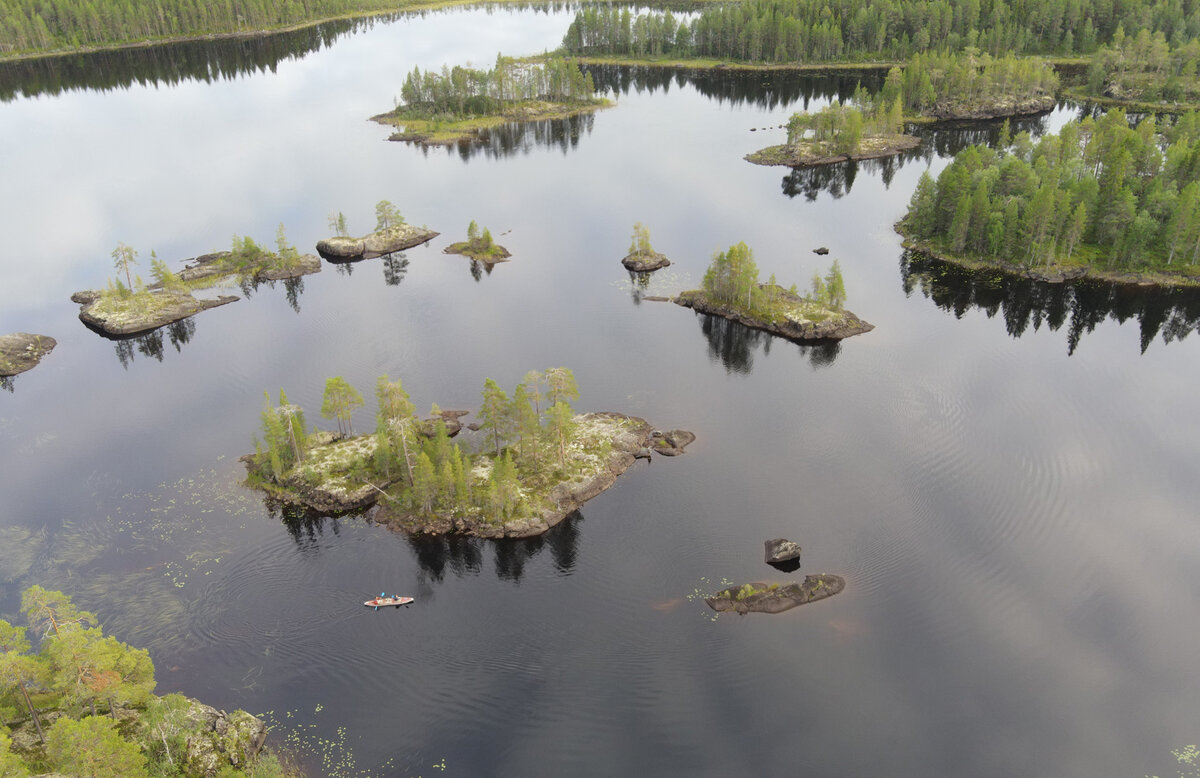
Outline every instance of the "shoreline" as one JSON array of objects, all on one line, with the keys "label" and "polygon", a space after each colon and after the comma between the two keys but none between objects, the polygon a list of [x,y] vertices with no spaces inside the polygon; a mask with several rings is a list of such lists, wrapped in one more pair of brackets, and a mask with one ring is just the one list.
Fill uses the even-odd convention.
[{"label": "shoreline", "polygon": [[1200,289],[1200,269],[1195,275],[1175,274],[1152,270],[1142,271],[1109,269],[1086,265],[1045,264],[1030,266],[954,255],[928,241],[909,238],[898,223],[893,227],[903,238],[901,245],[907,249],[919,252],[937,260],[971,271],[992,271],[1043,282],[1057,284],[1080,280],[1100,281],[1117,285],[1171,289]]},{"label": "shoreline", "polygon": [[[869,324],[847,309],[832,312],[831,318],[800,322],[788,319],[779,322],[753,318],[745,312],[711,302],[702,290],[688,290],[671,299],[675,304],[692,309],[701,314],[716,316],[799,343],[839,341],[843,339],[868,332],[874,329],[874,325]],[[804,303],[802,299],[796,298],[795,303]]]}]

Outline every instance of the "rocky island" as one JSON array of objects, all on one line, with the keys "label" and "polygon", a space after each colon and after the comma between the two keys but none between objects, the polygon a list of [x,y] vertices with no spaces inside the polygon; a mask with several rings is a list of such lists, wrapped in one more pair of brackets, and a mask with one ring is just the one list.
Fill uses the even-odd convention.
[{"label": "rocky island", "polygon": [[262,438],[256,442],[256,452],[242,458],[248,469],[247,483],[282,501],[323,513],[339,513],[369,509],[375,522],[410,533],[439,534],[453,533],[492,538],[516,538],[540,535],[609,487],[639,458],[679,455],[695,436],[683,430],[657,431],[644,419],[610,412],[575,414],[568,402],[579,397],[572,373],[564,367],[530,372],[510,396],[492,380],[486,380],[479,420],[465,443],[451,442],[445,419],[456,421],[462,412],[433,410],[429,419],[419,420],[400,382],[381,377],[376,386],[378,409],[374,434],[353,435],[352,411],[363,404],[361,395],[340,378],[329,378],[321,414],[338,420],[338,432],[307,432],[302,411],[281,394],[278,406],[268,401],[262,415]]},{"label": "rocky island", "polygon": [[321,256],[332,262],[350,262],[375,258],[417,246],[427,242],[438,236],[438,232],[405,223],[403,216],[390,201],[383,200],[376,204],[377,225],[374,231],[362,237],[352,237],[347,234],[345,216],[341,213],[330,216],[330,226],[337,232],[335,236],[320,240],[315,247]]},{"label": "rocky island", "polygon": [[704,600],[716,612],[732,611],[741,614],[753,612],[766,613],[779,613],[801,605],[827,598],[843,591],[846,583],[841,576],[830,574],[807,575],[802,583],[790,582],[785,584],[758,582],[729,587]]},{"label": "rocky island", "polygon": [[53,350],[57,343],[52,337],[26,333],[16,333],[14,334],[0,335],[0,377],[11,377],[27,371],[39,364],[42,358]]},{"label": "rocky island", "polygon": [[443,253],[463,255],[487,265],[491,265],[507,261],[512,255],[506,248],[495,243],[489,229],[485,227],[481,231],[475,221],[471,221],[468,228],[466,241],[452,243],[443,249]]},{"label": "rocky island", "polygon": [[290,279],[321,271],[320,262],[314,255],[302,255],[288,244],[281,223],[277,236],[278,251],[270,252],[247,237],[234,236],[231,250],[203,255],[185,262],[185,267],[177,273],[171,271],[164,262],[154,257],[151,261],[153,283],[148,285],[131,273],[138,253],[122,242],[112,253],[119,275],[102,290],[87,290],[74,293],[70,299],[81,306],[79,318],[87,326],[105,336],[119,339],[140,335],[212,308],[239,300],[235,295],[220,295],[214,298],[197,298],[191,292],[215,287],[227,281],[250,283]]},{"label": "rocky island", "polygon": [[634,224],[632,241],[627,254],[622,260],[622,265],[632,273],[646,273],[669,266],[671,262],[667,257],[652,248],[649,237],[649,231],[641,222]]},{"label": "rocky island", "polygon": [[495,68],[485,71],[457,66],[444,73],[414,69],[407,78],[401,90],[404,102],[391,111],[371,118],[374,122],[401,127],[388,139],[427,145],[446,145],[478,138],[490,128],[513,122],[526,122],[564,118],[609,106],[609,101],[596,95],[591,75],[583,72],[573,60],[553,57],[542,63],[526,62],[498,56]]},{"label": "rocky island", "polygon": [[683,292],[671,299],[675,303],[705,314],[718,316],[798,342],[838,340],[871,331],[874,327],[843,307],[845,288],[839,265],[836,259],[825,278],[815,275],[810,296],[801,296],[795,287],[784,289],[772,278],[766,283],[760,283],[751,251],[744,242],[716,255],[704,277],[703,288]]}]

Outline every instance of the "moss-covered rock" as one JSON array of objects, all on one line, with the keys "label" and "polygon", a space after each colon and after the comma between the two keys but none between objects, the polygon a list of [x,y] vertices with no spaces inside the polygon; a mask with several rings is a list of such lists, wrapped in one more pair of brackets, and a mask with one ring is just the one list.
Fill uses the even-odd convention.
[{"label": "moss-covered rock", "polygon": [[25,333],[0,335],[0,377],[13,376],[28,371],[37,365],[45,355],[49,354],[57,344],[55,340],[48,336]]},{"label": "moss-covered rock", "polygon": [[802,583],[790,582],[785,584],[756,582],[733,586],[723,590],[705,600],[712,609],[719,612],[733,611],[742,614],[753,612],[768,613],[779,613],[804,604],[827,598],[842,591],[846,584],[842,577],[830,574],[807,575]]}]

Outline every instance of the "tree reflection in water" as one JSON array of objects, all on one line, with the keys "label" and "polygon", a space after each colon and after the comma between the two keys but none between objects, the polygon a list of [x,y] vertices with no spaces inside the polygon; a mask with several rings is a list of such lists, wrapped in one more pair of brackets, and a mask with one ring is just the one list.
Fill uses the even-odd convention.
[{"label": "tree reflection in water", "polygon": [[1000,315],[1010,336],[1019,338],[1032,328],[1036,333],[1044,323],[1054,333],[1067,324],[1068,355],[1074,353],[1084,335],[1108,319],[1121,323],[1136,319],[1140,329],[1140,349],[1143,354],[1160,333],[1164,345],[1181,340],[1200,327],[1200,290],[1147,287],[1085,279],[1060,283],[1049,283],[997,271],[970,271],[919,252],[904,251],[900,260],[901,280],[906,296],[918,291],[942,309],[961,319],[971,309],[980,309],[990,319]]},{"label": "tree reflection in water", "polygon": [[[701,329],[707,341],[710,359],[723,365],[728,373],[748,374],[752,371],[754,351],[761,346],[764,357],[768,355],[775,339],[786,345],[792,342],[766,332],[717,316],[697,314],[700,319]],[[821,341],[810,344],[794,344],[815,369],[832,365],[841,349],[840,341]]]},{"label": "tree reflection in water", "polygon": [[185,343],[190,342],[195,333],[196,326],[193,316],[172,323],[149,333],[129,338],[113,339],[116,356],[123,368],[127,369],[139,353],[161,362],[164,356],[164,331],[167,336],[167,340],[179,353]]}]

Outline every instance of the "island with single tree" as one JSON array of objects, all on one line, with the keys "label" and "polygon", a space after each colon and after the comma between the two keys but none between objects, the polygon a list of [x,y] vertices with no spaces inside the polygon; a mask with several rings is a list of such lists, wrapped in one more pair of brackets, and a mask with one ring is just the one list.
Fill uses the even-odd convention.
[{"label": "island with single tree", "polygon": [[479,138],[487,129],[513,122],[526,122],[569,117],[607,107],[611,103],[597,94],[590,74],[584,73],[574,61],[561,57],[553,57],[539,63],[498,56],[495,67],[487,71],[458,66],[438,72],[414,69],[407,77],[401,91],[404,102],[389,112],[372,117],[375,122],[401,127],[388,139],[428,145],[445,145]]},{"label": "island with single tree", "polygon": [[433,408],[428,419],[421,420],[400,381],[381,376],[376,385],[377,410],[375,432],[355,435],[352,424],[353,411],[364,403],[360,393],[338,376],[327,381],[321,415],[337,421],[337,432],[308,431],[303,411],[281,393],[278,406],[267,400],[255,453],[242,458],[248,469],[247,483],[279,500],[328,514],[369,509],[374,522],[411,533],[440,534],[453,533],[492,538],[536,536],[546,531],[610,486],[639,458],[679,454],[695,437],[682,430],[658,431],[643,419],[618,413],[575,413],[569,402],[579,397],[572,371],[561,367],[529,372],[510,396],[490,378],[485,382],[479,418],[465,442],[451,441],[445,418],[462,414]]},{"label": "island with single tree", "polygon": [[26,372],[39,364],[42,358],[51,352],[57,344],[56,340],[48,336],[25,333],[0,335],[0,377],[7,378]]},{"label": "island with single tree", "polygon": [[192,291],[212,288],[232,279],[247,283],[290,279],[321,271],[320,260],[312,255],[302,255],[288,243],[281,223],[277,232],[277,252],[268,251],[248,237],[233,236],[232,250],[199,256],[176,274],[152,253],[151,268],[153,283],[148,285],[131,270],[137,262],[137,251],[121,242],[112,253],[117,276],[110,279],[106,289],[76,292],[70,299],[81,306],[79,317],[89,328],[109,337],[122,338],[143,334],[209,309],[237,301],[238,296],[220,295],[214,298],[197,298]]},{"label": "island with single tree", "polygon": [[1200,113],[1189,113],[1162,127],[1150,116],[1131,128],[1123,110],[1115,109],[1098,118],[1065,124],[1057,135],[1045,135],[1035,144],[1025,132],[996,148],[968,146],[934,179],[927,173],[920,179],[905,217],[896,225],[909,247],[968,268],[988,267],[1051,282],[1087,276],[1116,282],[1176,286],[1200,284],[1200,124]]},{"label": "island with single tree", "polygon": [[452,243],[443,249],[443,253],[463,255],[487,265],[508,261],[512,254],[504,247],[495,243],[490,231],[486,226],[481,230],[473,219],[468,226],[466,241]]},{"label": "island with single tree", "polygon": [[801,296],[794,285],[788,290],[777,284],[773,275],[766,284],[758,281],[759,272],[751,251],[744,242],[715,255],[705,274],[701,289],[680,292],[672,301],[703,314],[714,315],[800,343],[837,340],[871,331],[874,327],[843,307],[846,293],[839,263],[835,260],[826,276],[814,275],[810,296]]},{"label": "island with single tree", "polygon": [[329,226],[336,234],[332,237],[317,242],[316,249],[320,255],[331,262],[350,262],[375,258],[417,246],[427,242],[438,236],[439,232],[407,224],[399,210],[390,201],[382,200],[376,204],[376,230],[362,237],[351,237],[348,233],[345,215],[340,212],[329,216]]},{"label": "island with single tree", "polygon": [[646,273],[669,266],[671,262],[666,256],[654,250],[650,242],[649,229],[639,222],[633,226],[633,235],[627,255],[622,260],[623,266],[632,273]]},{"label": "island with single tree", "polygon": [[242,710],[226,713],[179,694],[155,695],[155,669],[148,653],[105,634],[94,615],[75,606],[65,594],[33,586],[22,592],[20,609],[29,627],[19,627],[0,619],[0,775],[13,778],[50,773],[75,776],[93,776],[209,778],[216,775],[279,778],[289,775],[278,758],[263,748],[267,735],[265,722]]}]

